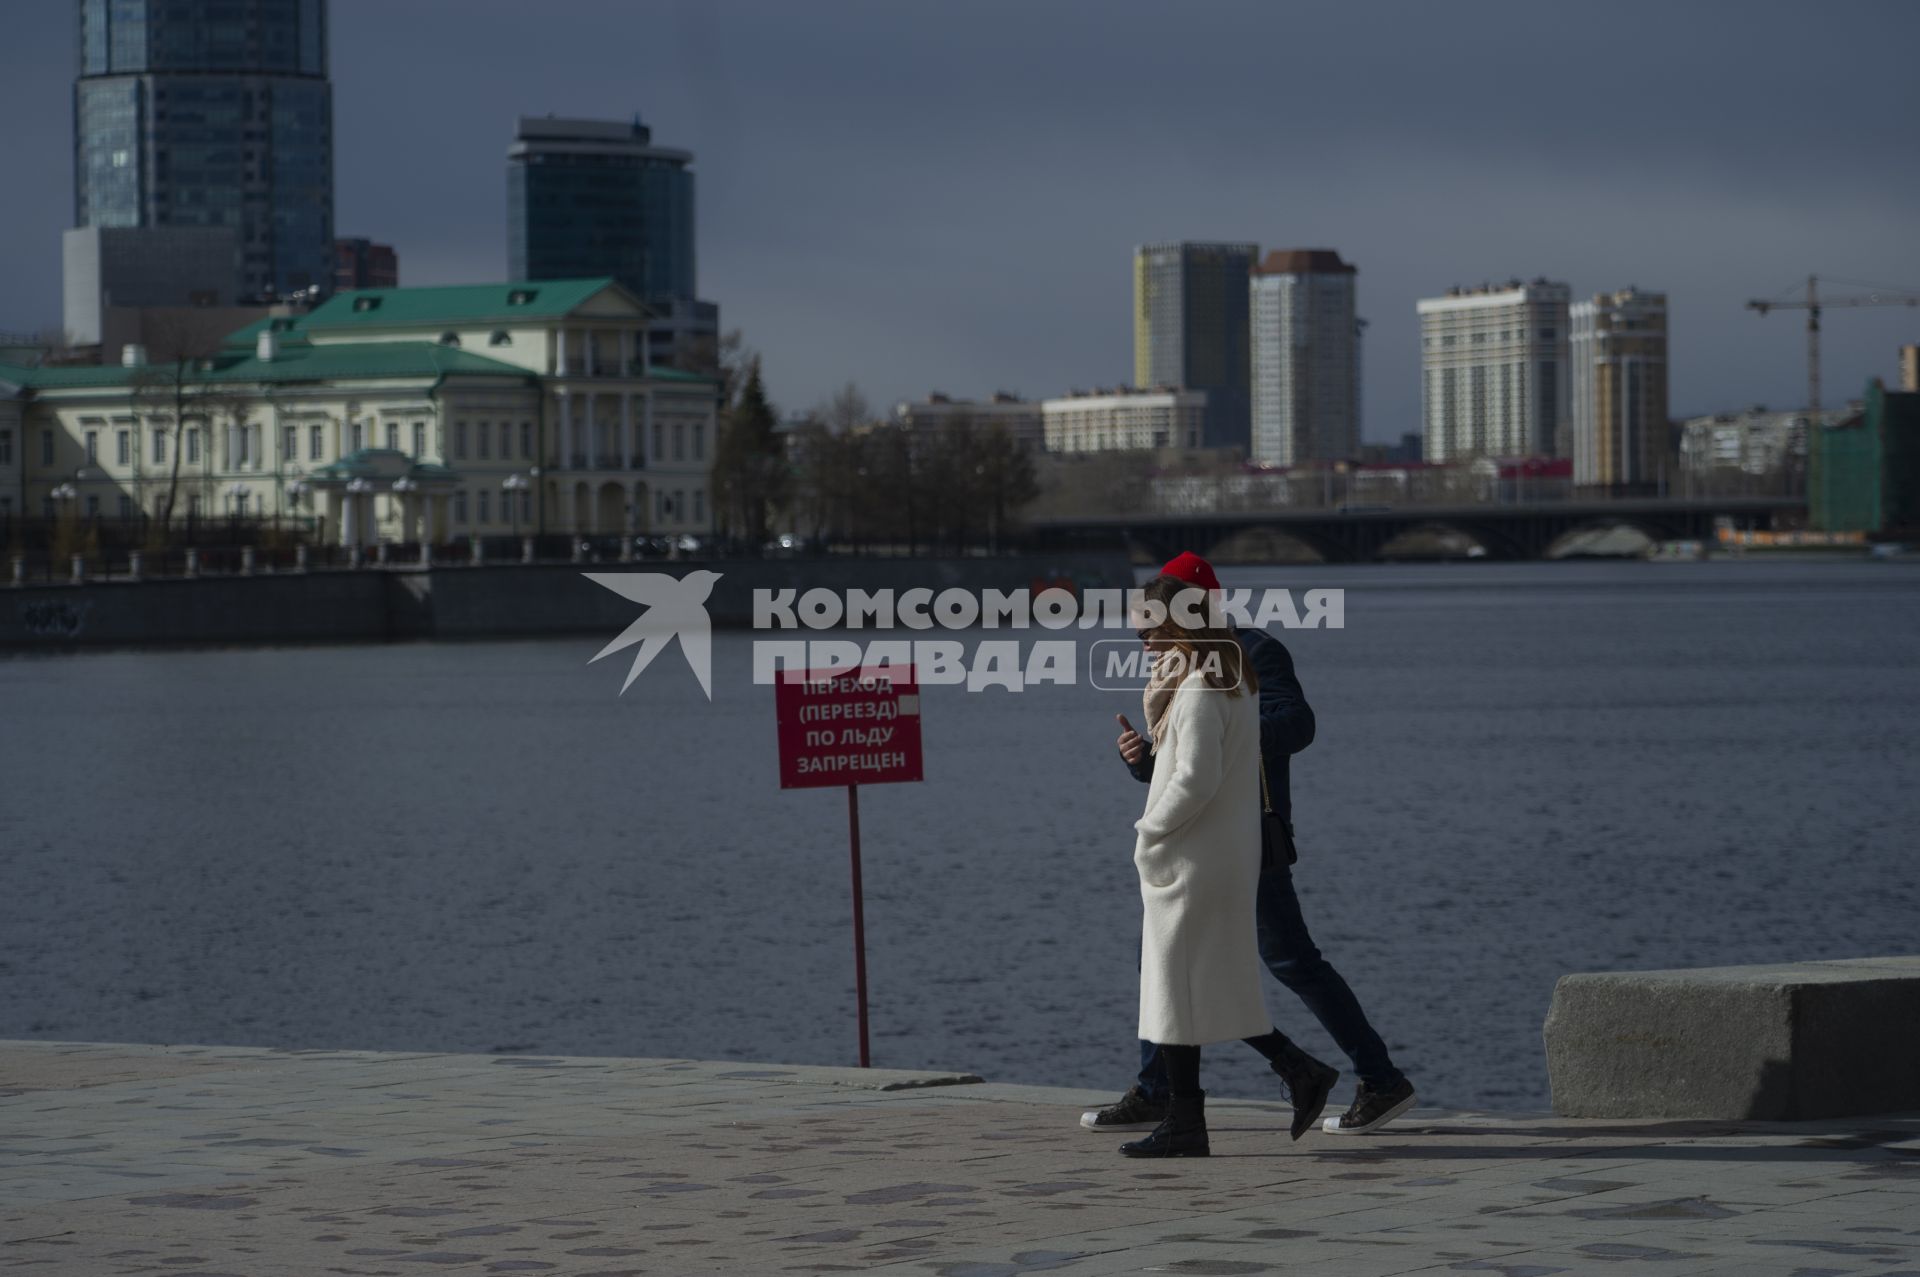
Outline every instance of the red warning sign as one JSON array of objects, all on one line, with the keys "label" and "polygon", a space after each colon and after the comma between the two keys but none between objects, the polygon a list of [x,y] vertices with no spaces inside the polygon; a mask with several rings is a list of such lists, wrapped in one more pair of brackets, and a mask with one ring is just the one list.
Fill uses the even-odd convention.
[{"label": "red warning sign", "polygon": [[782,789],[918,781],[923,779],[919,695],[913,669],[889,666],[836,671],[782,671],[775,688]]}]

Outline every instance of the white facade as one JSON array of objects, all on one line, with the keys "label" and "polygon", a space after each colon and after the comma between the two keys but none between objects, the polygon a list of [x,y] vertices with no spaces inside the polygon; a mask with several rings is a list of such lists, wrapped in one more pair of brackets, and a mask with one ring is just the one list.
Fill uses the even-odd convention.
[{"label": "white facade", "polygon": [[896,404],[893,414],[898,423],[914,431],[935,430],[957,421],[965,421],[978,428],[1000,428],[1020,448],[1037,451],[1046,447],[1042,404],[997,394],[987,401],[953,400],[941,395],[933,395],[922,401],[909,401]]},{"label": "white facade", "polygon": [[1569,416],[1569,290],[1567,285],[1540,280],[1449,291],[1447,296],[1417,301],[1422,334],[1422,394],[1425,461],[1441,462],[1477,456],[1553,456]]},{"label": "white facade", "polygon": [[[169,395],[169,367],[0,368],[0,430],[6,430],[8,380],[24,386],[14,453],[23,469],[9,492],[26,515],[52,515],[61,484],[74,484],[73,513],[89,517],[159,517],[171,492],[174,517],[317,517],[328,541],[365,544],[529,532],[704,534],[714,526],[709,474],[718,434],[715,385],[706,378],[643,366],[627,357],[645,345],[645,315],[632,297],[609,283],[564,309],[504,319],[509,286],[499,285],[502,309],[493,311],[480,288],[455,289],[444,310],[419,296],[442,290],[384,290],[342,295],[310,315],[282,319],[189,372],[181,399]],[[396,317],[387,323],[376,306],[354,312],[354,298],[378,298]],[[529,289],[566,288],[568,281],[548,281]]]},{"label": "white facade", "polygon": [[1198,390],[1118,390],[1046,400],[1041,404],[1045,445],[1048,452],[1068,453],[1201,447],[1204,439],[1206,393]]},{"label": "white facade", "polygon": [[1346,460],[1358,455],[1360,444],[1359,320],[1356,311],[1356,271],[1328,249],[1271,252],[1250,277],[1252,459],[1261,464],[1287,466],[1310,460]]},{"label": "white facade", "polygon": [[[633,531],[707,533],[714,521],[708,477],[719,427],[711,383],[647,365],[647,326],[640,304],[627,291],[609,283],[560,316],[533,314],[518,320],[508,310],[470,319],[441,321],[416,318],[411,308],[394,323],[384,321],[378,308],[355,312],[352,322],[329,322],[328,315],[358,296],[376,300],[389,289],[344,295],[305,320],[302,331],[317,347],[377,340],[429,340],[539,374],[551,465],[542,466],[548,528],[586,533]],[[479,455],[480,440],[503,423],[474,416],[471,444],[456,421],[446,463],[457,468],[493,459]],[[497,286],[503,297],[567,286],[568,280]],[[471,290],[460,286],[442,291],[465,294]],[[419,295],[436,290],[389,290]],[[471,509],[480,509],[477,490]]]}]

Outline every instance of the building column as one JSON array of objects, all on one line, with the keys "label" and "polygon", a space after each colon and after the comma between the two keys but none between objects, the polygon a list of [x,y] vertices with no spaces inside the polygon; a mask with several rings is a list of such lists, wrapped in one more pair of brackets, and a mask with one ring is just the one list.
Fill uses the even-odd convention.
[{"label": "building column", "polygon": [[325,505],[325,517],[332,530],[333,543],[344,545],[343,494],[339,488],[331,487],[323,490]]},{"label": "building column", "polygon": [[563,326],[555,331],[555,352],[553,373],[557,376],[566,376],[566,330]]},{"label": "building column", "polygon": [[654,404],[652,391],[650,387],[644,394],[641,426],[643,466],[650,469],[656,465],[659,459],[654,455],[653,441],[653,410]]},{"label": "building column", "polygon": [[598,425],[596,410],[598,396],[588,393],[585,397],[585,412],[587,436],[586,453],[586,465],[589,470],[596,468],[597,459]]},{"label": "building column", "polygon": [[347,493],[345,497],[345,507],[343,533],[345,537],[344,544],[349,547],[368,545],[371,540],[373,509],[371,494],[359,494]]},{"label": "building column", "polygon": [[623,471],[633,470],[633,459],[631,443],[632,424],[632,397],[630,392],[623,391],[620,396],[620,405],[619,418],[620,448]]},{"label": "building column", "polygon": [[556,392],[560,401],[561,415],[561,451],[558,468],[563,470],[572,467],[574,437],[571,396],[565,387],[559,387]]}]

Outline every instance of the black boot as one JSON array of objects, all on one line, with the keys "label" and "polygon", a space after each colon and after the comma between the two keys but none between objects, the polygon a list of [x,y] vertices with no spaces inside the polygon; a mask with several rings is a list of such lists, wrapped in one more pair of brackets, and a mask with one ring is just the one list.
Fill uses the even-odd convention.
[{"label": "black boot", "polygon": [[1269,1066],[1281,1079],[1286,1094],[1294,1109],[1290,1136],[1296,1141],[1318,1122],[1333,1088],[1340,1075],[1339,1070],[1316,1059],[1288,1040],[1279,1055]]},{"label": "black boot", "polygon": [[1174,1096],[1170,1099],[1168,1114],[1158,1127],[1143,1139],[1122,1145],[1119,1150],[1122,1155],[1133,1157],[1204,1157],[1210,1154],[1208,1138],[1204,1117],[1204,1092],[1189,1096]]}]

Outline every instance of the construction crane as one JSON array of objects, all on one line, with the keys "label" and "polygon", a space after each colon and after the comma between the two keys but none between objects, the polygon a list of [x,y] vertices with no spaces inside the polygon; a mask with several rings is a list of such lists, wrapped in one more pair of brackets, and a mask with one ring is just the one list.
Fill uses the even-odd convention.
[{"label": "construction crane", "polygon": [[1763,315],[1774,309],[1805,309],[1808,313],[1808,411],[1816,414],[1820,407],[1820,316],[1823,309],[1831,307],[1920,306],[1920,292],[1851,281],[1838,281],[1856,287],[1873,290],[1865,297],[1821,298],[1817,290],[1817,276],[1808,276],[1806,283],[1805,299],[1792,301],[1766,300],[1750,300],[1745,305]]}]

